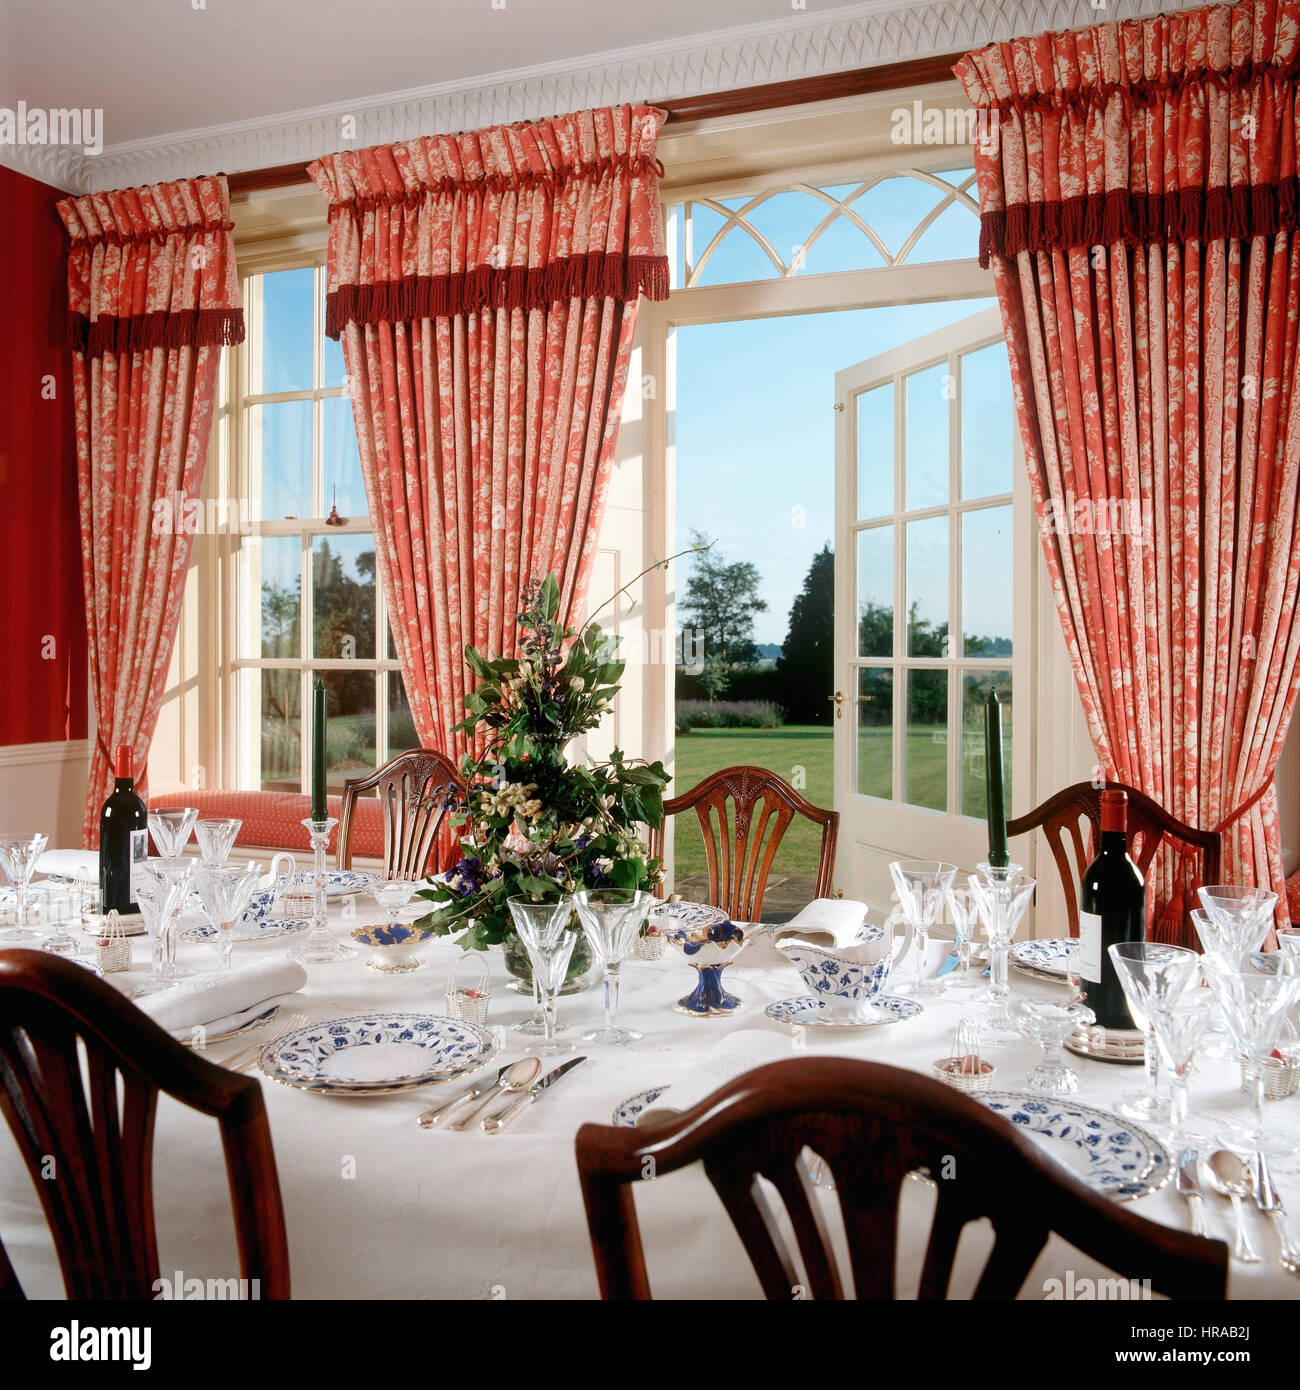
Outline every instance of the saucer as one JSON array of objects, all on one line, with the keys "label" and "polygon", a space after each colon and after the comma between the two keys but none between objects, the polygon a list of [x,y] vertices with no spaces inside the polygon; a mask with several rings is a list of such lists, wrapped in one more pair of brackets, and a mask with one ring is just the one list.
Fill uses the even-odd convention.
[{"label": "saucer", "polygon": [[881,994],[868,1003],[852,1010],[838,1009],[825,1001],[811,996],[794,997],[768,1005],[764,1011],[767,1016],[777,1022],[798,1026],[845,1031],[887,1025],[915,1017],[923,1012],[923,1006],[914,1000],[901,996]]}]

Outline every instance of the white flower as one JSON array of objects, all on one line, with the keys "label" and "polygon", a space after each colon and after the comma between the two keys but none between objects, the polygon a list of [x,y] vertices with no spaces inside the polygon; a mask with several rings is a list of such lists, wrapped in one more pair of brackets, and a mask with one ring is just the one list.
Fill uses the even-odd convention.
[{"label": "white flower", "polygon": [[570,688],[576,692],[582,692],[585,688],[585,680],[580,677],[573,677],[569,682]]}]

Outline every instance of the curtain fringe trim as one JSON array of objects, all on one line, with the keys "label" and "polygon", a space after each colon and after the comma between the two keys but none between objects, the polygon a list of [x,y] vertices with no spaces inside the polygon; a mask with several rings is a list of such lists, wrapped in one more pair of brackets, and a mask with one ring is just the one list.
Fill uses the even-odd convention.
[{"label": "curtain fringe trim", "polygon": [[70,311],[66,322],[70,349],[93,358],[110,353],[132,353],[161,348],[232,346],[244,342],[245,324],[242,308],[180,311],[163,310],[125,317],[105,315],[92,319],[82,313]]},{"label": "curtain fringe trim", "polygon": [[981,215],[979,261],[986,268],[993,256],[1011,258],[1022,252],[1051,251],[1120,243],[1137,246],[1168,241],[1243,240],[1300,228],[1300,178],[1294,175],[1273,184],[1207,189],[1189,186],[1167,194],[1145,194],[1119,189],[1060,202],[1017,204],[1002,210],[988,210]]},{"label": "curtain fringe trim", "polygon": [[543,267],[480,267],[458,274],[432,277],[420,276],[365,285],[343,285],[327,294],[326,334],[337,340],[347,323],[409,322],[464,314],[484,309],[538,309],[566,299],[612,298],[626,303],[643,294],[655,301],[669,298],[669,266],[665,256],[623,256],[596,252],[561,259]]}]

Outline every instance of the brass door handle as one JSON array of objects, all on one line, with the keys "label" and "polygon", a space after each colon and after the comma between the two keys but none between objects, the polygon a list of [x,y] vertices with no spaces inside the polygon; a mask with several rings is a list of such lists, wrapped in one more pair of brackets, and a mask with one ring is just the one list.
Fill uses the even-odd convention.
[{"label": "brass door handle", "polygon": [[835,716],[837,719],[842,717],[842,705],[845,698],[843,692],[838,691],[833,695],[827,697],[828,701],[835,705]]}]

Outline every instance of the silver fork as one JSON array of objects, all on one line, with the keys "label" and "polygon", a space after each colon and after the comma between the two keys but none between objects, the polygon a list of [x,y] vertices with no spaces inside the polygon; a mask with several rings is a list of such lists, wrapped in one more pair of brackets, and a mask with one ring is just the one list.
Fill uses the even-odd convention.
[{"label": "silver fork", "polygon": [[300,1010],[294,1010],[287,1015],[278,1029],[270,1038],[255,1043],[242,1049],[233,1056],[220,1064],[227,1069],[238,1072],[248,1071],[260,1055],[264,1048],[280,1039],[309,1021],[307,1015]]}]

